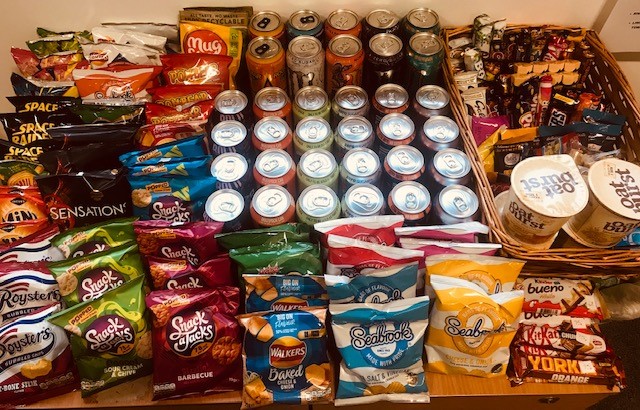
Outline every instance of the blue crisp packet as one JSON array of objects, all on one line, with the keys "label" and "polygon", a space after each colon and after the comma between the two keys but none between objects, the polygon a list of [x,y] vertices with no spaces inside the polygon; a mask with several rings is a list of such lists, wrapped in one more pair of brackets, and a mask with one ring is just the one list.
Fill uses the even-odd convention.
[{"label": "blue crisp packet", "polygon": [[358,303],[350,304],[331,304],[329,309],[332,315],[332,325],[335,341],[343,359],[341,363],[336,405],[348,405],[387,401],[402,403],[427,403],[429,399],[422,358],[424,338],[428,323],[429,297],[423,297],[395,301],[384,304]]},{"label": "blue crisp packet", "polygon": [[418,262],[392,266],[388,268],[371,271],[354,277],[335,275],[325,275],[325,281],[331,303],[387,303],[392,301],[416,297],[418,268]]},{"label": "blue crisp packet", "polygon": [[615,245],[615,248],[627,248],[638,247],[640,244],[640,228],[637,228],[631,232],[622,239],[619,243]]},{"label": "blue crisp packet", "polygon": [[295,310],[305,307],[327,307],[329,302],[323,276],[244,274],[243,278],[246,286],[246,301],[245,308],[247,313],[266,311],[286,311]]},{"label": "blue crisp packet", "polygon": [[215,190],[216,178],[212,176],[195,178],[170,178],[150,176],[130,178],[133,209],[134,215],[142,220],[150,220],[167,221],[177,225],[203,220],[204,208],[207,199]]},{"label": "blue crisp packet", "polygon": [[198,134],[198,135],[180,140],[161,145],[140,151],[134,151],[120,155],[119,160],[124,166],[129,168],[136,164],[144,163],[149,164],[157,163],[161,158],[178,158],[197,157],[207,155],[204,143],[204,134]]},{"label": "blue crisp packet", "polygon": [[146,163],[135,164],[129,168],[129,177],[136,177],[148,175],[167,177],[204,177],[211,176],[210,164],[212,160],[212,156],[198,156],[200,157],[178,158],[161,158],[156,162],[152,164]]}]

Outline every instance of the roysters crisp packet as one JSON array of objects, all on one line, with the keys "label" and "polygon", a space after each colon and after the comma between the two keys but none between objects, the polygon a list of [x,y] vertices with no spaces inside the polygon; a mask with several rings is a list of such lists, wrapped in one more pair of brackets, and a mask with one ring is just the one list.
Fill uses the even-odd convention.
[{"label": "roysters crisp packet", "polygon": [[327,340],[325,323],[326,309],[311,308],[286,312],[265,312],[241,315],[237,318],[246,330],[243,347],[244,363],[244,379],[242,397],[242,409],[269,405],[273,403],[294,404],[323,403],[333,398],[333,374],[327,354]]},{"label": "roysters crisp packet", "polygon": [[73,258],[107,250],[136,240],[133,228],[133,218],[122,218],[106,222],[80,228],[76,228],[68,230],[58,235],[52,240],[53,246],[58,248],[65,258]]},{"label": "roysters crisp packet", "polygon": [[4,404],[25,404],[68,392],[76,388],[79,380],[76,368],[73,362],[68,338],[63,330],[47,321],[48,317],[60,309],[60,305],[52,305],[40,309],[0,327],[0,401]]},{"label": "roysters crisp packet", "polygon": [[52,239],[59,233],[59,229],[57,225],[53,224],[33,234],[12,243],[11,245],[0,247],[0,262],[35,262],[51,260],[58,260],[63,257],[57,250],[52,248]]},{"label": "roysters crisp packet", "polygon": [[71,334],[71,349],[80,374],[82,396],[85,397],[118,384],[152,373],[152,338],[151,327],[147,317],[143,288],[143,277],[139,277],[105,294],[100,299],[82,303],[54,315],[49,319],[52,323],[65,329]]},{"label": "roysters crisp packet", "polygon": [[429,399],[422,358],[424,338],[428,323],[429,297],[425,296],[381,304],[331,304],[332,326],[336,344],[343,358],[340,369],[340,378],[336,400],[336,405],[362,404],[383,401],[415,403],[428,403]]},{"label": "roysters crisp packet", "polygon": [[437,300],[431,313],[431,325],[425,347],[428,360],[427,370],[439,373],[472,375],[482,377],[494,377],[504,375],[509,361],[509,346],[516,332],[518,319],[522,309],[523,295],[522,291],[505,292],[489,295],[480,286],[465,280],[437,275],[431,275],[431,284],[437,296]]},{"label": "roysters crisp packet", "polygon": [[195,289],[154,291],[146,297],[147,305],[153,314],[153,353],[154,367],[153,382],[154,400],[171,397],[180,397],[185,395],[238,390],[242,384],[241,352],[242,342],[241,328],[235,318],[239,304],[239,292],[237,288],[223,287],[213,290]]},{"label": "roysters crisp packet", "polygon": [[280,275],[246,274],[242,276],[246,287],[245,297],[246,295],[245,311],[249,313],[263,311],[286,311],[298,309],[304,307],[327,307],[329,303],[324,277],[320,276],[300,275]]}]

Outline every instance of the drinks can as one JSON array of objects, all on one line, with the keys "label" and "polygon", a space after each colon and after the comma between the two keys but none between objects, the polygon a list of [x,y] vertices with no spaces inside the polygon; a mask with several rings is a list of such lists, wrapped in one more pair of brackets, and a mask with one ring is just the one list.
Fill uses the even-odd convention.
[{"label": "drinks can", "polygon": [[368,13],[362,22],[362,26],[361,39],[365,45],[369,44],[369,40],[377,34],[386,33],[397,35],[399,34],[401,29],[400,20],[397,14],[392,11],[384,9],[377,9]]},{"label": "drinks can", "polygon": [[427,8],[416,8],[409,11],[401,23],[403,39],[407,41],[414,35],[420,32],[428,32],[437,35],[440,33],[439,15],[434,11]]},{"label": "drinks can", "polygon": [[300,159],[297,168],[297,182],[298,192],[312,185],[324,185],[329,187],[336,192],[338,192],[338,187],[339,171],[337,163],[333,155],[329,151],[322,149],[313,149],[304,153]]},{"label": "drinks can", "polygon": [[287,94],[282,88],[276,87],[265,87],[256,93],[253,104],[253,111],[256,121],[269,116],[274,116],[282,118],[286,121],[290,128],[292,128],[292,104]]},{"label": "drinks can", "polygon": [[292,195],[286,189],[281,186],[275,185],[268,185],[258,189],[251,202],[250,209],[251,218],[255,227],[270,227],[292,222],[295,222],[295,201]]},{"label": "drinks can", "polygon": [[437,152],[428,165],[428,186],[431,193],[435,195],[447,186],[454,185],[461,185],[471,187],[473,182],[473,176],[471,170],[471,164],[469,158],[463,151],[453,148],[446,148]]},{"label": "drinks can", "polygon": [[256,37],[247,45],[246,62],[249,74],[251,90],[254,95],[260,90],[266,87],[278,87],[287,90],[287,77],[285,53],[283,46],[278,40],[270,37]]},{"label": "drinks can", "polygon": [[431,224],[438,225],[448,225],[479,220],[480,216],[478,196],[470,188],[460,185],[451,185],[446,187],[438,194],[434,200],[433,209],[430,220]]},{"label": "drinks can", "polygon": [[216,187],[219,190],[227,189],[236,191],[243,195],[249,201],[255,191],[255,184],[251,165],[243,155],[238,153],[224,153],[215,158],[211,165],[211,174],[217,178]]},{"label": "drinks can", "polygon": [[219,189],[209,196],[205,204],[204,221],[223,223],[222,233],[233,232],[249,228],[249,208],[246,206],[248,203],[243,195],[232,189]]},{"label": "drinks can", "polygon": [[367,118],[360,116],[347,116],[340,121],[336,127],[334,141],[334,150],[336,158],[341,160],[348,151],[355,148],[372,148],[375,141],[375,136],[373,132],[373,127]]},{"label": "drinks can", "polygon": [[254,14],[252,17],[249,24],[249,33],[251,39],[259,37],[271,37],[278,40],[285,45],[287,40],[284,21],[279,14],[273,11],[262,11]]},{"label": "drinks can", "polygon": [[292,95],[296,95],[298,90],[306,86],[316,86],[324,89],[325,61],[325,53],[321,42],[314,37],[308,36],[298,36],[289,43],[288,50],[286,57],[289,82],[289,91]]},{"label": "drinks can", "polygon": [[404,114],[392,113],[384,116],[381,120],[376,131],[378,146],[378,154],[381,160],[385,158],[390,149],[396,146],[403,145],[410,145],[413,141],[415,137],[415,127],[413,122],[410,117]]},{"label": "drinks can", "polygon": [[379,86],[373,96],[372,100],[371,115],[373,128],[377,129],[381,120],[385,115],[393,113],[406,113],[410,105],[409,94],[403,87],[397,84],[392,84],[390,83]]},{"label": "drinks can", "polygon": [[238,121],[245,125],[246,129],[249,130],[253,127],[253,114],[247,97],[241,90],[224,90],[219,93],[214,100],[214,111],[210,120],[215,124],[222,121]]},{"label": "drinks can", "polygon": [[335,129],[341,120],[348,116],[359,116],[366,117],[368,114],[370,106],[367,93],[364,89],[358,86],[349,85],[340,88],[336,92],[332,102],[331,117],[331,126]]},{"label": "drinks can", "polygon": [[409,90],[414,92],[422,86],[429,84],[433,84],[437,82],[440,69],[444,56],[444,43],[437,35],[427,32],[420,32],[411,37],[407,46],[408,76]]},{"label": "drinks can", "polygon": [[414,113],[414,118],[418,127],[421,128],[423,123],[433,116],[446,116],[451,113],[449,93],[444,89],[436,85],[425,85],[417,90],[415,97],[412,103],[412,109]]},{"label": "drinks can", "polygon": [[325,21],[324,32],[325,30],[325,39],[328,43],[335,37],[339,35],[351,35],[355,37],[359,37],[362,29],[362,25],[359,16],[354,11],[343,9],[338,9],[329,14],[329,15]]},{"label": "drinks can", "polygon": [[369,41],[365,59],[365,66],[363,82],[366,90],[369,94],[373,94],[381,85],[389,83],[401,83],[403,79],[403,75],[404,47],[401,39],[393,34],[383,33],[374,35]]},{"label": "drinks can", "polygon": [[297,124],[294,135],[294,153],[296,158],[299,158],[306,152],[313,149],[323,149],[331,152],[333,144],[333,133],[328,122],[320,117],[305,117]]},{"label": "drinks can", "polygon": [[293,154],[293,134],[288,124],[281,117],[266,117],[255,123],[252,136],[252,144],[255,149],[260,152],[272,149],[281,149],[286,151],[290,154]]},{"label": "drinks can", "polygon": [[357,184],[350,187],[344,195],[341,202],[342,216],[346,218],[383,215],[386,209],[385,200],[383,195],[379,188],[372,184]]},{"label": "drinks can", "polygon": [[431,116],[418,130],[418,137],[419,145],[422,149],[428,162],[438,152],[448,148],[458,148],[463,145],[459,136],[459,128],[455,121],[448,117],[442,116]]},{"label": "drinks can", "polygon": [[327,93],[322,88],[315,86],[305,86],[307,87],[300,88],[295,95],[293,105],[293,116],[294,124],[297,124],[303,118],[313,116],[322,118],[330,122],[331,105]]},{"label": "drinks can", "polygon": [[296,195],[296,167],[294,162],[290,155],[285,150],[268,150],[260,153],[256,159],[253,172],[254,177],[257,186],[276,185],[285,187],[292,195]]},{"label": "drinks can", "polygon": [[342,160],[340,167],[340,192],[344,193],[353,185],[365,183],[376,185],[380,183],[381,170],[380,159],[371,149],[365,148],[356,148],[347,152]]},{"label": "drinks can", "polygon": [[341,203],[336,194],[331,188],[323,185],[313,185],[304,189],[297,200],[296,207],[297,221],[312,226],[318,223],[341,218]]},{"label": "drinks can", "polygon": [[390,212],[397,215],[403,215],[405,219],[405,225],[425,225],[428,219],[429,214],[431,210],[431,197],[429,192],[426,187],[419,183],[414,181],[404,181],[395,186],[389,194],[387,199]]},{"label": "drinks can", "polygon": [[288,40],[290,41],[299,36],[312,36],[323,42],[324,38],[324,24],[320,16],[315,11],[307,10],[300,10],[291,14],[286,26]]},{"label": "drinks can", "polygon": [[360,86],[362,83],[363,65],[365,57],[361,41],[356,37],[352,35],[339,35],[331,39],[326,52],[325,77],[325,88],[330,98],[334,96],[337,90],[347,85],[353,85]]},{"label": "drinks can", "polygon": [[403,145],[392,148],[386,156],[383,164],[385,179],[386,179],[388,192],[399,183],[405,181],[417,181],[423,178],[425,170],[425,163],[423,155],[417,148],[406,145]]},{"label": "drinks can", "polygon": [[211,143],[210,149],[214,157],[229,152],[237,152],[243,155],[250,157],[252,153],[250,141],[247,135],[247,129],[240,121],[222,121],[214,126],[210,133]]}]

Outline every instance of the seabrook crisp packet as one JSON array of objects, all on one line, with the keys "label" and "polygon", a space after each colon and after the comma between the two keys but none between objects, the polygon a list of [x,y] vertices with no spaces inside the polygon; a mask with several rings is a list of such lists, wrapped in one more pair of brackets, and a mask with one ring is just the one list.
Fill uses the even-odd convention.
[{"label": "seabrook crisp packet", "polygon": [[424,338],[428,323],[429,297],[422,297],[390,302],[386,304],[361,303],[347,304],[331,304],[332,327],[337,346],[343,359],[340,369],[339,383],[336,401],[337,406],[387,401],[403,403],[429,403],[429,398],[422,358]]},{"label": "seabrook crisp packet", "polygon": [[396,241],[396,235],[394,230],[402,226],[405,218],[401,215],[391,215],[387,216],[378,216],[345,218],[332,220],[315,224],[313,229],[322,234],[321,239],[323,246],[327,246],[327,237],[331,234],[380,245],[393,246]]},{"label": "seabrook crisp packet", "polygon": [[437,275],[431,275],[431,284],[437,296],[437,300],[431,313],[429,334],[425,345],[428,361],[427,371],[448,374],[462,374],[483,377],[497,377],[505,374],[509,360],[509,346],[516,332],[518,319],[522,309],[523,291],[514,291],[488,295],[480,286],[465,280]]}]

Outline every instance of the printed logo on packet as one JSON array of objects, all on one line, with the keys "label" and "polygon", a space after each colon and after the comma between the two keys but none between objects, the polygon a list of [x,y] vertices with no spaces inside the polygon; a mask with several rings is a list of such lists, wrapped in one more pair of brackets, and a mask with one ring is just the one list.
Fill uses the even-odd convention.
[{"label": "printed logo on packet", "polygon": [[184,314],[174,316],[166,328],[166,338],[172,350],[180,356],[189,358],[198,356],[208,351],[211,347],[215,338],[215,324],[213,318],[206,312],[202,310],[191,311]]},{"label": "printed logo on packet", "polygon": [[86,331],[84,336],[88,343],[89,348],[94,351],[101,353],[109,353],[120,356],[129,353],[134,347],[135,333],[133,328],[129,322],[121,317],[116,315],[106,315],[96,319],[89,327]]},{"label": "printed logo on packet", "polygon": [[79,287],[78,288],[78,296],[81,301],[88,301],[93,300],[110,290],[114,289],[124,284],[125,280],[124,276],[120,273],[109,268],[103,269],[100,268],[89,271],[81,278]]},{"label": "printed logo on packet", "polygon": [[269,349],[269,364],[274,367],[280,369],[292,368],[301,365],[307,354],[307,348],[305,343],[294,337],[289,336],[285,336],[275,340],[271,345]]},{"label": "printed logo on packet", "polygon": [[79,246],[70,256],[70,258],[74,258],[95,253],[102,252],[110,249],[109,245],[103,242],[99,241],[90,241],[86,243]]},{"label": "printed logo on packet", "polygon": [[184,44],[186,48],[185,53],[204,53],[222,55],[228,55],[226,44],[219,35],[209,30],[196,30],[186,35],[183,45]]},{"label": "printed logo on packet", "polygon": [[391,322],[375,324],[370,327],[356,326],[351,329],[350,334],[352,340],[351,344],[354,348],[362,353],[364,359],[370,363],[373,367],[388,367],[401,360],[404,356],[414,336],[409,322],[403,322],[397,323]]},{"label": "printed logo on packet", "polygon": [[473,304],[460,310],[457,316],[450,316],[445,319],[445,333],[451,336],[456,347],[461,352],[472,355],[482,355],[490,348],[493,342],[493,334],[504,332],[506,328],[506,323],[499,315],[494,307],[488,306],[481,304]]},{"label": "printed logo on packet", "polygon": [[157,220],[168,221],[174,223],[185,223],[190,222],[192,213],[191,207],[184,201],[174,196],[170,195],[168,196],[163,196],[157,199],[157,201],[153,203],[149,210],[149,217],[153,220]]},{"label": "printed logo on packet", "polygon": [[383,283],[377,282],[358,290],[354,300],[357,303],[386,303],[395,300],[403,299],[401,290],[387,285]]},{"label": "printed logo on packet", "polygon": [[172,244],[159,248],[160,256],[169,259],[179,259],[188,261],[191,265],[196,266],[200,265],[200,260],[195,250],[190,246],[181,242],[176,244]]}]

